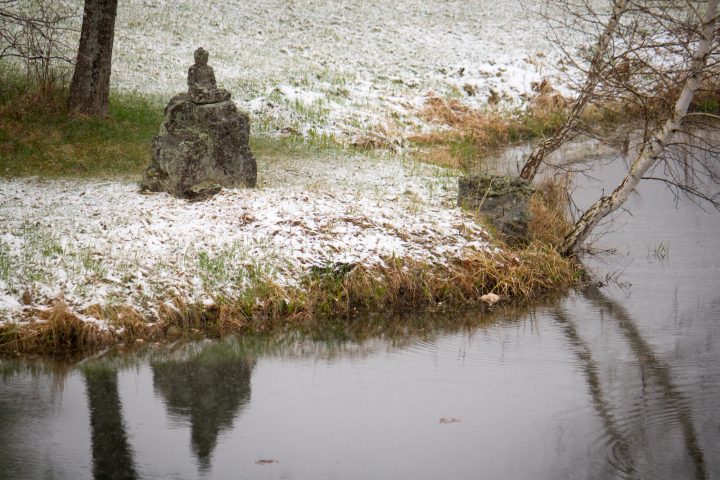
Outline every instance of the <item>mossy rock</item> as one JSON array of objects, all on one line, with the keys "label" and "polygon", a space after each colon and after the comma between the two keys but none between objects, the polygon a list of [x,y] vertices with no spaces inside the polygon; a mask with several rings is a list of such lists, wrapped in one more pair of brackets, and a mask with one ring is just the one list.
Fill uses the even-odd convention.
[{"label": "mossy rock", "polygon": [[165,117],[158,136],[153,140],[152,163],[148,168],[141,185],[143,191],[166,191],[177,197],[193,198],[198,196],[192,189],[200,184],[215,184],[224,187],[255,187],[257,179],[257,166],[249,146],[249,117],[246,113],[239,111],[233,102],[229,100],[210,104],[198,104],[193,102],[187,94],[181,94],[174,97],[165,109]]},{"label": "mossy rock", "polygon": [[478,174],[459,178],[458,203],[463,208],[475,211],[488,219],[510,245],[520,245],[527,244],[530,240],[529,223],[530,219],[529,208],[529,202],[534,190],[533,186],[527,181],[517,177],[485,174]]}]

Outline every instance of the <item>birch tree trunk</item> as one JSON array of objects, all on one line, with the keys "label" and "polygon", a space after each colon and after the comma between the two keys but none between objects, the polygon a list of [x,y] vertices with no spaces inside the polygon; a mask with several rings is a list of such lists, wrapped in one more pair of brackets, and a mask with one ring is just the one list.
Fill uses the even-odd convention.
[{"label": "birch tree trunk", "polygon": [[585,212],[575,224],[573,230],[567,235],[561,248],[561,254],[566,255],[572,255],[579,245],[583,243],[600,220],[620,207],[634,190],[646,172],[661,159],[667,147],[672,141],[676,132],[680,127],[686,115],[690,104],[699,86],[700,77],[706,67],[708,58],[711,50],[714,28],[717,18],[718,0],[708,0],[707,7],[701,28],[701,38],[694,53],[689,76],[675,104],[673,115],[665,123],[662,129],[653,135],[647,143],[641,146],[628,172],[618,187],[608,196],[603,196]]},{"label": "birch tree trunk", "polygon": [[520,177],[531,182],[545,158],[566,142],[579,120],[586,106],[591,99],[600,80],[605,66],[604,58],[611,40],[617,29],[621,18],[628,6],[628,0],[615,0],[612,11],[612,15],[597,43],[595,52],[591,60],[589,70],[579,96],[564,122],[553,135],[545,140],[536,147],[526,161],[520,173]]},{"label": "birch tree trunk", "polygon": [[117,11],[117,0],[85,0],[82,27],[76,63],[70,89],[68,104],[69,108],[76,112],[88,115],[102,117],[107,116],[115,20]]}]

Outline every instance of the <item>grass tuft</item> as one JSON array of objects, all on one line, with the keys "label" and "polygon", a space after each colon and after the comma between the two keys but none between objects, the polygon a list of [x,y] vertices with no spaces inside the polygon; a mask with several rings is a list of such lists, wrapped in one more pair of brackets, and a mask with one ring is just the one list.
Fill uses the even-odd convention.
[{"label": "grass tuft", "polygon": [[36,353],[70,353],[97,349],[112,342],[114,335],[94,322],[82,320],[65,305],[63,301],[58,300],[48,309],[36,310],[35,315],[35,320],[27,323],[11,323],[0,328],[0,351]]},{"label": "grass tuft", "polygon": [[562,244],[565,237],[570,231],[572,226],[568,216],[568,208],[570,204],[570,180],[568,175],[547,178],[537,186],[529,204],[530,220],[529,226],[533,241],[558,249]]},{"label": "grass tuft", "polygon": [[444,126],[445,130],[416,135],[409,139],[420,148],[419,160],[442,166],[450,166],[466,170],[475,167],[480,160],[504,146],[549,134],[555,130],[564,120],[565,102],[556,94],[545,96],[541,94],[532,101],[527,108],[509,111],[492,108],[481,110],[472,109],[458,100],[430,97],[420,115],[426,121]]}]

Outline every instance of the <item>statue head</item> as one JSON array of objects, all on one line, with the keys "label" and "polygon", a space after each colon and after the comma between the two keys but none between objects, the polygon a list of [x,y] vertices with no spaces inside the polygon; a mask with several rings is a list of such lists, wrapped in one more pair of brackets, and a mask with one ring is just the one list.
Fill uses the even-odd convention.
[{"label": "statue head", "polygon": [[196,64],[199,65],[207,65],[209,57],[209,52],[204,49],[201,47],[194,52],[194,59]]}]

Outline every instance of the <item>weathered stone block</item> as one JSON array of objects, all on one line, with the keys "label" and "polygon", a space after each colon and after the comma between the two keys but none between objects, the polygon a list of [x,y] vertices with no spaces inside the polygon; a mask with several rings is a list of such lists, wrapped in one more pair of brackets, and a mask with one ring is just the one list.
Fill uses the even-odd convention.
[{"label": "weathered stone block", "polygon": [[474,210],[485,216],[505,238],[508,243],[513,245],[526,243],[530,241],[529,222],[529,201],[534,189],[530,183],[517,177],[479,174],[459,178],[458,204],[464,208]]}]

